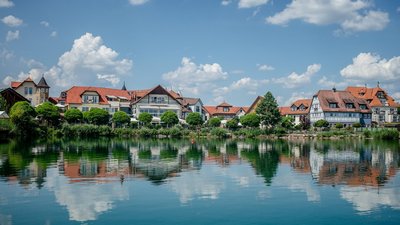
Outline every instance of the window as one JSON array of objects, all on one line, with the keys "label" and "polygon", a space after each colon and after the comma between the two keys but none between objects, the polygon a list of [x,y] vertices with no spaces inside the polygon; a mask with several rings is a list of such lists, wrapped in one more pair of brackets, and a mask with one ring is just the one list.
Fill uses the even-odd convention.
[{"label": "window", "polygon": [[365,104],[360,104],[359,107],[360,105],[360,109],[365,110],[363,109],[367,109],[367,108]]},{"label": "window", "polygon": [[329,103],[329,107],[332,108],[338,108],[337,105],[337,103]]},{"label": "window", "polygon": [[349,109],[354,108],[355,108],[353,103],[347,103],[345,104],[346,108],[351,108]]},{"label": "window", "polygon": [[24,90],[24,94],[27,95],[28,93],[28,87],[25,87]]},{"label": "window", "polygon": [[89,95],[84,95],[83,98],[83,102],[86,103],[90,103],[95,104],[99,102],[99,96]]},{"label": "window", "polygon": [[33,88],[31,87],[29,87],[29,94],[32,95],[33,93]]},{"label": "window", "polygon": [[229,112],[229,107],[223,107],[223,112]]},{"label": "window", "polygon": [[197,105],[195,110],[196,112],[200,112],[200,107],[198,106]]},{"label": "window", "polygon": [[82,112],[84,112],[89,111],[89,107],[82,107]]},{"label": "window", "polygon": [[149,99],[151,99],[150,102],[153,103],[163,104],[166,103],[165,97],[161,96],[154,96]]},{"label": "window", "polygon": [[384,95],[385,94],[381,91],[377,92],[377,97],[380,98],[385,98]]}]

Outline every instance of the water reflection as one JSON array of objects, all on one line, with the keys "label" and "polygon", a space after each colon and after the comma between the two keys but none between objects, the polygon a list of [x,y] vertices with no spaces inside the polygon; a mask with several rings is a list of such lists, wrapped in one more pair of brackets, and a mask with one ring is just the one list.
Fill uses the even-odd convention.
[{"label": "water reflection", "polygon": [[[398,173],[400,161],[399,143],[384,143],[353,141],[327,142],[289,141],[278,140],[272,141],[244,140],[238,141],[202,140],[192,143],[188,140],[119,140],[101,139],[96,141],[84,140],[59,140],[48,142],[25,143],[16,141],[0,145],[0,178],[5,181],[32,190],[45,188],[53,193],[58,204],[67,209],[70,220],[83,221],[96,220],[99,215],[114,208],[119,201],[126,201],[131,199],[129,186],[123,183],[147,180],[157,186],[164,185],[177,195],[180,203],[185,205],[192,201],[201,199],[218,200],[222,193],[233,187],[252,190],[258,199],[271,198],[276,187],[283,188],[293,192],[305,193],[307,200],[311,202],[321,202],[321,187],[328,186],[337,187],[341,198],[351,203],[358,212],[367,212],[382,206],[400,209],[399,177]],[[6,224],[13,216],[0,214],[0,224]],[[3,205],[10,204],[5,200],[1,200]],[[0,194],[0,199],[6,198]],[[264,186],[260,189],[253,188]]]}]

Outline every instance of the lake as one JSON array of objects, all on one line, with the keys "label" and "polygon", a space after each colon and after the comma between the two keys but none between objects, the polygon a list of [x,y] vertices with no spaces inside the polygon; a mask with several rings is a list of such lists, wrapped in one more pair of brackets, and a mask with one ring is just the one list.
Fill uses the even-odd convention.
[{"label": "lake", "polygon": [[335,224],[400,224],[400,157],[399,142],[381,142],[369,140],[344,141],[228,140],[192,140],[188,139],[174,140],[136,140],[101,139],[97,140],[81,140],[23,141],[15,140],[0,144],[0,224],[183,224]]}]

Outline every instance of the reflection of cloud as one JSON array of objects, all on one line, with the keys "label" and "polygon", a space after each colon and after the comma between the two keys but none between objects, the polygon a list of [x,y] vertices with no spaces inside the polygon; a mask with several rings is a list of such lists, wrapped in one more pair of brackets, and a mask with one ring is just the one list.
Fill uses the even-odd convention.
[{"label": "reflection of cloud", "polygon": [[0,224],[3,225],[12,225],[12,217],[13,216],[9,215],[0,214]]},{"label": "reflection of cloud", "polygon": [[106,184],[86,183],[82,185],[78,183],[69,183],[69,180],[65,176],[59,175],[57,169],[48,169],[46,187],[55,192],[56,201],[61,205],[66,207],[69,213],[69,220],[82,221],[95,220],[98,215],[113,208],[113,203],[118,200],[126,200],[129,198],[128,191],[125,186],[121,186],[113,184]]},{"label": "reflection of cloud", "polygon": [[[179,195],[180,201],[184,204],[196,199],[218,199],[221,192],[228,188],[237,188],[241,189],[251,187],[263,187],[264,183],[261,177],[254,176],[254,171],[249,167],[245,165],[231,165],[225,168],[218,167],[213,165],[203,166],[200,171],[191,171],[186,173],[182,173],[181,176],[175,178],[170,181],[169,184],[173,190]],[[255,193],[257,197],[263,199],[271,196],[260,189],[259,193]]]},{"label": "reflection of cloud", "polygon": [[308,175],[298,174],[291,171],[289,167],[285,167],[281,166],[278,169],[278,173],[274,179],[274,186],[280,186],[285,187],[294,192],[298,191],[306,193],[308,202],[309,201],[319,201],[320,199],[320,194],[316,189]]},{"label": "reflection of cloud", "polygon": [[[394,186],[390,187],[389,185],[379,189],[375,188],[361,187],[357,187],[345,186],[340,188],[341,197],[351,203],[352,203],[355,209],[360,212],[367,212],[372,210],[376,208],[381,205],[390,207],[396,209],[400,209],[400,189]],[[393,183],[395,184],[400,181],[400,176],[396,176]]]}]

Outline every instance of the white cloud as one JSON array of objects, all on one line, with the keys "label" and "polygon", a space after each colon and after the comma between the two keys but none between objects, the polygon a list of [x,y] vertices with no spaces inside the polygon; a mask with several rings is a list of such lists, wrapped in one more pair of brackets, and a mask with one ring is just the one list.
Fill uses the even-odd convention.
[{"label": "white cloud", "polygon": [[40,23],[42,26],[49,27],[50,23],[49,25],[49,22],[45,21],[41,21]]},{"label": "white cloud", "polygon": [[7,42],[19,39],[19,34],[20,34],[19,30],[15,30],[17,31],[12,32],[14,31],[8,31],[6,36],[6,40]]},{"label": "white cloud", "polygon": [[141,5],[146,3],[150,0],[129,0],[129,3],[132,5]]},{"label": "white cloud", "polygon": [[367,81],[375,80],[379,79],[381,81],[391,81],[400,79],[400,56],[394,57],[388,60],[387,59],[383,59],[378,55],[370,53],[360,53],[357,57],[353,58],[353,63],[347,66],[339,72],[344,78],[352,80]]},{"label": "white cloud", "polygon": [[17,27],[21,25],[22,25],[23,21],[23,20],[13,16],[14,15],[10,15],[5,17],[2,19],[2,22],[8,26],[13,27]]},{"label": "white cloud", "polygon": [[208,90],[210,90],[210,88],[215,86],[216,81],[227,79],[228,75],[222,68],[218,63],[208,64],[204,64],[197,65],[196,63],[192,62],[190,58],[183,57],[181,62],[181,66],[174,71],[168,72],[162,75],[163,79],[167,81],[176,88],[177,88],[181,91],[183,91],[197,95],[201,92]]},{"label": "white cloud", "polygon": [[0,58],[2,61],[3,62],[10,59],[14,57],[14,56],[13,52],[10,51],[6,49],[2,49],[0,52]]},{"label": "white cloud", "polygon": [[56,37],[57,36],[57,32],[56,31],[52,31],[54,32],[51,32],[50,36],[52,37]]},{"label": "white cloud", "polygon": [[231,83],[231,85],[217,88],[213,90],[214,100],[214,102],[219,103],[223,100],[225,99],[224,96],[232,91],[245,90],[247,91],[247,94],[255,95],[258,88],[269,83],[269,80],[256,80],[249,77],[245,77]]},{"label": "white cloud", "polygon": [[389,18],[388,13],[379,11],[367,10],[369,8],[373,7],[372,1],[366,0],[338,0],[334,1],[318,0],[294,0],[289,4],[288,4],[284,10],[272,16],[266,18],[267,23],[278,25],[286,25],[293,20],[301,20],[307,23],[318,25],[339,24],[341,28],[346,32],[377,30],[383,30],[389,22]]},{"label": "white cloud", "polygon": [[337,88],[342,89],[349,85],[349,82],[345,81],[336,81],[330,80],[325,76],[323,76],[319,81],[318,79],[318,84],[323,87],[328,88],[333,88],[333,87]]},{"label": "white cloud", "polygon": [[[32,79],[37,80],[43,73],[53,90],[59,91],[73,85],[97,85],[102,84],[106,81],[110,82],[114,86],[121,76],[128,75],[131,71],[132,65],[132,61],[128,59],[118,59],[118,53],[112,49],[104,45],[101,36],[94,36],[90,33],[86,33],[74,41],[73,47],[59,58],[58,63],[47,70],[40,65],[36,65],[36,68],[32,68],[30,72]],[[25,73],[20,73],[16,79],[23,80],[29,75]]]},{"label": "white cloud", "polygon": [[302,99],[311,99],[313,95],[313,93],[309,92],[293,92],[289,98],[285,101],[284,106],[291,106],[291,104],[297,100]]},{"label": "white cloud", "polygon": [[232,1],[230,0],[223,0],[221,3],[221,5],[226,6],[232,3]]},{"label": "white cloud", "polygon": [[268,3],[269,0],[240,0],[238,4],[238,7],[241,8],[250,8],[260,6]]},{"label": "white cloud", "polygon": [[275,69],[275,68],[269,65],[263,64],[262,65],[258,64],[257,66],[259,71],[271,71]]},{"label": "white cloud", "polygon": [[14,6],[14,3],[9,0],[0,0],[0,7],[10,7]]},{"label": "white cloud", "polygon": [[307,67],[307,71],[301,74],[297,74],[295,71],[286,77],[276,78],[278,79],[273,79],[273,82],[281,84],[283,84],[284,87],[289,88],[293,88],[298,87],[305,84],[310,83],[311,79],[312,76],[316,74],[320,70],[321,66],[320,64],[312,64]]}]

